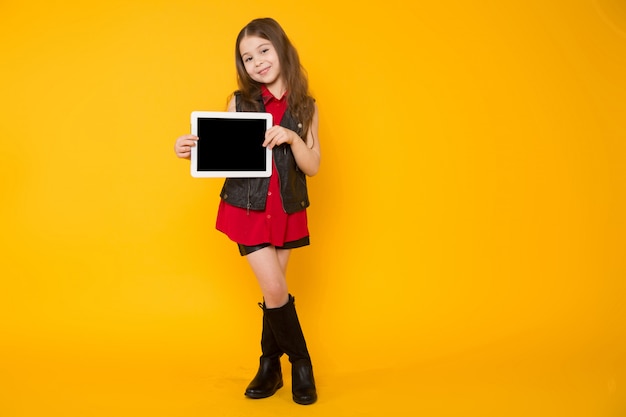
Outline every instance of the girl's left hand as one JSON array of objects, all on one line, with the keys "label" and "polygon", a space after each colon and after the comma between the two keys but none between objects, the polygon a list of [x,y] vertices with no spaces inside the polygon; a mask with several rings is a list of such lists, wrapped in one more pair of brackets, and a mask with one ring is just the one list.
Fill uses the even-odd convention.
[{"label": "girl's left hand", "polygon": [[265,140],[263,146],[271,149],[276,146],[286,143],[290,145],[299,138],[296,132],[285,128],[281,126],[276,125],[267,130],[265,136]]}]

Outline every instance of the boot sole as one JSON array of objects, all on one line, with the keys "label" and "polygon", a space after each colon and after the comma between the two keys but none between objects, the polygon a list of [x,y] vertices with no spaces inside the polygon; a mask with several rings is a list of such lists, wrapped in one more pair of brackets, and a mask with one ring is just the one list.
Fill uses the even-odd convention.
[{"label": "boot sole", "polygon": [[298,397],[293,397],[293,401],[298,404],[303,405],[309,405],[314,404],[317,400],[317,398],[304,399],[296,398]]},{"label": "boot sole", "polygon": [[267,393],[263,393],[245,392],[244,395],[249,398],[254,399],[261,399],[270,397],[274,395],[278,390],[279,389],[283,387],[283,383],[281,382],[276,388],[276,389],[272,391]]}]

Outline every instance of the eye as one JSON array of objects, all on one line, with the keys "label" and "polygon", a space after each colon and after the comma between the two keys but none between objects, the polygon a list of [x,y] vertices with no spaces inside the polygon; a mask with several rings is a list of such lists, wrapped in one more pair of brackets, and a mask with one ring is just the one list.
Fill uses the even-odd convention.
[{"label": "eye", "polygon": [[251,56],[247,56],[243,58],[243,62],[245,63],[251,61],[252,59],[252,57]]},{"label": "eye", "polygon": [[269,51],[269,48],[266,48],[262,50],[261,53],[265,54],[265,53]]}]

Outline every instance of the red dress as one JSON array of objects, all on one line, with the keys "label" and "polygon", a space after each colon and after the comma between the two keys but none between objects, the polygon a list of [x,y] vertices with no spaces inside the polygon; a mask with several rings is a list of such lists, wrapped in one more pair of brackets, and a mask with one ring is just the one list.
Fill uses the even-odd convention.
[{"label": "red dress", "polygon": [[[287,242],[292,242],[309,236],[306,210],[302,210],[292,214],[288,214],[283,210],[280,192],[279,177],[274,164],[273,166],[265,209],[264,211],[249,210],[231,205],[221,200],[217,215],[216,228],[227,235],[231,240],[242,245],[251,246],[268,243],[274,246],[282,246]],[[266,110],[273,115],[273,125],[279,125],[287,108],[287,100],[286,95],[279,99],[275,98],[263,85],[262,94]]]}]

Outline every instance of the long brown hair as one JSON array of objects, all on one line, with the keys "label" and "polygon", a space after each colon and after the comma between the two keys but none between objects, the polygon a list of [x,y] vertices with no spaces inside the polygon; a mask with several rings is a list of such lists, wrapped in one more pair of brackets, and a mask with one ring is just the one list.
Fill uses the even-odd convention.
[{"label": "long brown hair", "polygon": [[276,50],[279,58],[281,74],[286,84],[289,109],[291,113],[302,125],[301,137],[305,138],[312,121],[314,110],[314,101],[308,90],[308,81],[306,70],[302,67],[297,51],[288,38],[281,26],[273,18],[262,18],[253,20],[242,29],[237,38],[235,48],[235,56],[238,84],[242,111],[259,111],[259,101],[261,84],[251,79],[246,70],[239,49],[241,40],[247,36],[256,36],[270,41]]}]

